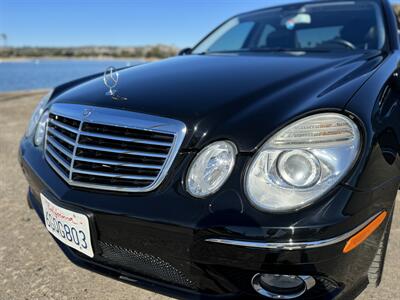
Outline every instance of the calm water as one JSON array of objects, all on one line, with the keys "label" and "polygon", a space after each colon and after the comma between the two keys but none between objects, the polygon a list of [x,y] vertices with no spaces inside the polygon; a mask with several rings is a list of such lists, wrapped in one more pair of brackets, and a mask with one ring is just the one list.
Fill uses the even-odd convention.
[{"label": "calm water", "polygon": [[104,71],[108,66],[121,67],[142,63],[137,60],[124,61],[126,60],[35,60],[24,62],[0,62],[0,92],[48,88],[54,87],[62,83],[88,75]]}]

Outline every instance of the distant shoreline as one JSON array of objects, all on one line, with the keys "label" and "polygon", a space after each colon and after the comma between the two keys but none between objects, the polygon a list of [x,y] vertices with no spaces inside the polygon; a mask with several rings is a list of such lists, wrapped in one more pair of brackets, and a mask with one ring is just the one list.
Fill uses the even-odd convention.
[{"label": "distant shoreline", "polygon": [[49,89],[34,89],[30,90],[26,90],[8,91],[0,91],[0,103],[3,102],[11,100],[15,100],[29,96],[38,96],[43,95],[49,92],[51,90]]},{"label": "distant shoreline", "polygon": [[159,58],[135,57],[115,57],[105,56],[87,57],[81,56],[77,57],[61,56],[42,56],[40,57],[0,57],[0,63],[3,62],[28,62],[46,60],[83,60],[104,61],[108,60],[131,61],[137,61],[150,62],[162,60]]},{"label": "distant shoreline", "polygon": [[55,87],[67,82],[95,74],[103,74],[107,67],[112,66],[118,68],[122,68],[145,64],[145,60],[138,60],[127,58],[110,60],[110,58],[106,60],[97,58],[82,58],[75,60],[70,57],[68,59],[64,58],[54,58],[53,56],[47,57],[43,56],[39,58],[25,57],[20,56],[16,61],[14,57],[7,58],[7,61],[0,61],[0,92],[6,92],[47,88]]}]

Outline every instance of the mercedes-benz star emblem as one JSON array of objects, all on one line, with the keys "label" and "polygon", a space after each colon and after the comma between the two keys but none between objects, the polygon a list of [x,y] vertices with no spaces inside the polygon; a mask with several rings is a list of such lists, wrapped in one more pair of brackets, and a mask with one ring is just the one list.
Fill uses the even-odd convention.
[{"label": "mercedes-benz star emblem", "polygon": [[90,109],[84,109],[83,113],[83,117],[86,118],[87,118],[92,114],[92,110]]},{"label": "mercedes-benz star emblem", "polygon": [[110,96],[114,96],[115,95],[117,91],[114,88],[117,86],[119,78],[119,74],[116,69],[117,68],[112,67],[108,67],[104,73],[103,79],[104,83],[109,90],[106,93],[106,95]]},{"label": "mercedes-benz star emblem", "polygon": [[116,68],[112,67],[108,67],[104,73],[103,79],[105,86],[109,89],[106,93],[107,96],[112,96],[110,97],[114,100],[127,100],[127,98],[125,97],[120,96],[115,88],[117,86],[119,79],[119,74]]}]

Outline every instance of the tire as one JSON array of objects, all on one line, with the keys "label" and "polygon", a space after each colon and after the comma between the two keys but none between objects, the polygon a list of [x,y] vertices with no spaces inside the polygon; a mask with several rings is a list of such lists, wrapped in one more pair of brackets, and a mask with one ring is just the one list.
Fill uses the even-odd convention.
[{"label": "tire", "polygon": [[382,278],[385,261],[386,254],[388,245],[392,222],[394,210],[394,206],[389,219],[383,236],[378,248],[378,250],[370,267],[368,273],[369,284],[374,287],[378,287],[380,285]]}]

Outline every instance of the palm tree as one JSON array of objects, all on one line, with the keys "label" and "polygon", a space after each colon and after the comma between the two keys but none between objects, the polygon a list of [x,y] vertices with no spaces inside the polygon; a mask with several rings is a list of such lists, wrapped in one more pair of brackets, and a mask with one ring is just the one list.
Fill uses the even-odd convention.
[{"label": "palm tree", "polygon": [[4,49],[7,45],[7,36],[4,32],[3,34],[0,34],[0,37],[3,41],[3,43]]}]

